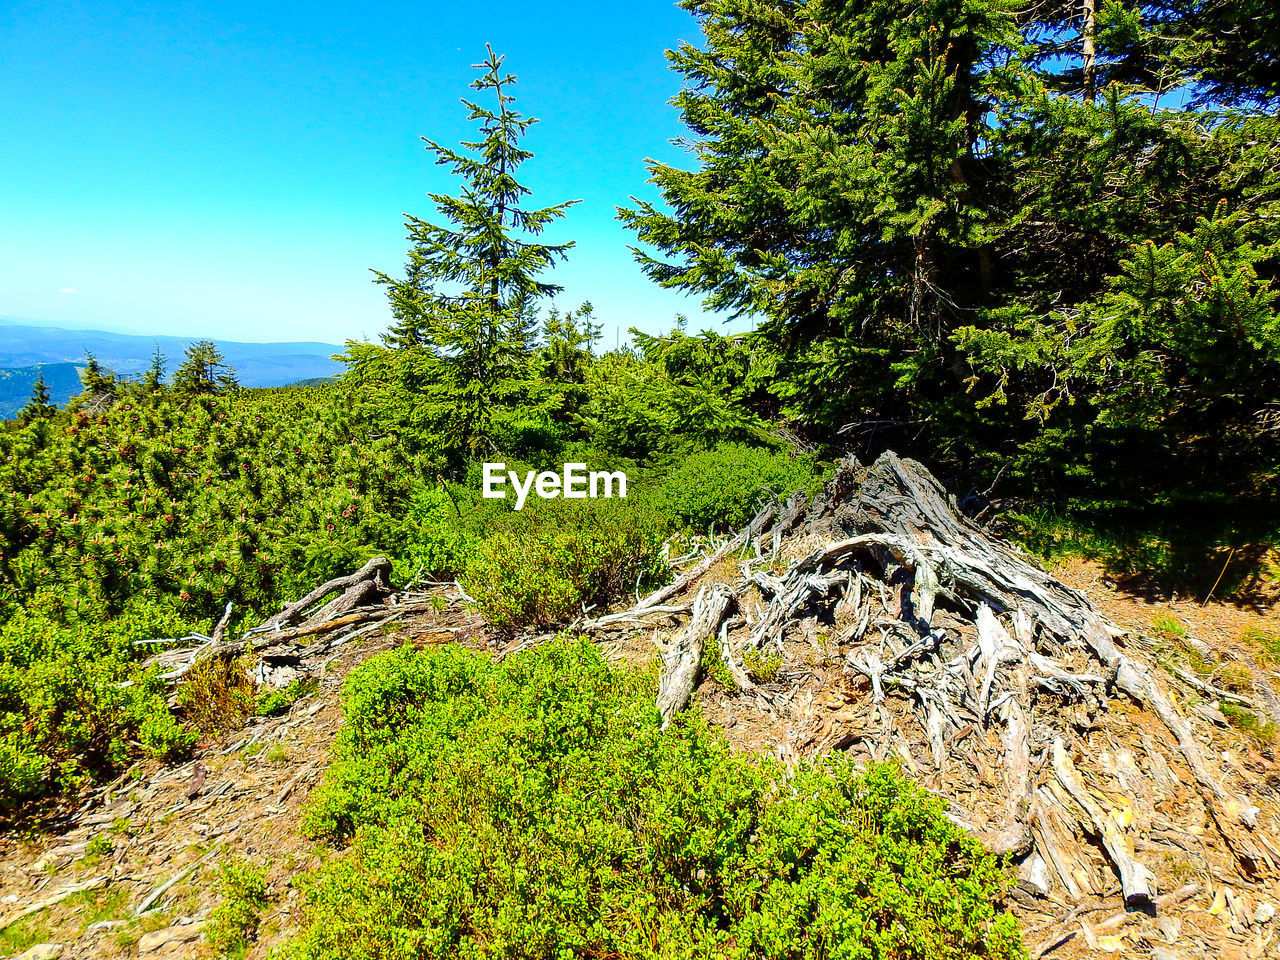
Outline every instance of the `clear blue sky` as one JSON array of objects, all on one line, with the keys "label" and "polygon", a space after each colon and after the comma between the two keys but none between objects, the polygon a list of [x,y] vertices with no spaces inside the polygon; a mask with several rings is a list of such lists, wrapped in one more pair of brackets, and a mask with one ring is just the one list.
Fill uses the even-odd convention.
[{"label": "clear blue sky", "polygon": [[616,327],[666,330],[677,312],[690,313],[692,327],[721,325],[689,299],[651,285],[633,262],[613,209],[633,195],[653,197],[643,162],[646,156],[684,162],[669,140],[683,131],[668,101],[680,85],[662,53],[682,39],[700,40],[695,21],[669,1],[413,4],[16,2],[0,15],[0,316],[116,330],[254,340],[343,340],[375,336],[389,321],[385,301],[367,268],[399,272],[406,248],[400,213],[433,216],[427,191],[454,192],[446,170],[433,165],[418,136],[453,143],[472,132],[460,102],[489,41],[517,75],[518,110],[540,118],[525,143],[537,155],[521,169],[538,205],[582,197],[550,239],[579,242],[552,280],[565,286],[561,306],[591,299],[611,341]]}]

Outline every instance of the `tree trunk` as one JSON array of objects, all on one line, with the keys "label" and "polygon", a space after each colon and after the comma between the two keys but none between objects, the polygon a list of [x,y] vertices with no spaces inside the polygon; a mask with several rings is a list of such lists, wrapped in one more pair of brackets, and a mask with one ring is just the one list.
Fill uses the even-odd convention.
[{"label": "tree trunk", "polygon": [[1082,42],[1083,94],[1086,99],[1092,101],[1096,98],[1096,0],[1083,0]]}]

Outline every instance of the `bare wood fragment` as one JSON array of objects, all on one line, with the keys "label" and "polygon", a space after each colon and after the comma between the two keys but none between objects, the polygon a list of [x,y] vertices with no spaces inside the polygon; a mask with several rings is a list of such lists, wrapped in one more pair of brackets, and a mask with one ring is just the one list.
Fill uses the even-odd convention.
[{"label": "bare wood fragment", "polygon": [[1194,688],[1221,700],[1233,703],[1252,709],[1254,705],[1250,699],[1231,692],[1214,687],[1191,674],[1175,666],[1169,665],[1170,671]]},{"label": "bare wood fragment", "polygon": [[30,915],[55,905],[61,902],[74,894],[101,886],[109,880],[109,876],[102,875],[91,879],[70,885],[56,893],[22,909],[0,921],[0,930],[4,930],[13,924]]},{"label": "bare wood fragment", "polygon": [[233,603],[228,601],[221,617],[215,626],[211,635],[211,640],[215,643],[220,642],[223,638],[228,627],[233,609]]},{"label": "bare wood fragment", "polygon": [[1001,766],[1005,790],[1005,821],[997,836],[994,846],[995,852],[1021,855],[1030,850],[1033,842],[1029,821],[1033,787],[1031,763],[1029,704],[1030,670],[1022,652],[1010,637],[1010,645],[1018,654],[1009,685],[1010,693],[1000,710],[1004,726],[1001,736],[1002,756]]},{"label": "bare wood fragment", "polygon": [[171,888],[193,873],[204,863],[213,857],[220,848],[216,846],[209,850],[197,860],[177,873],[147,896],[134,910],[134,917],[141,916]]},{"label": "bare wood fragment", "polygon": [[670,584],[653,592],[638,602],[629,612],[635,614],[664,603],[672,597],[683,592],[716,564],[723,560],[726,556],[745,545],[749,540],[764,530],[777,512],[776,504],[770,503],[761,509],[749,524],[739,534],[727,541],[719,548]]},{"label": "bare wood fragment", "polygon": [[1056,738],[1052,747],[1053,767],[1059,780],[1070,795],[1081,807],[1089,818],[1092,832],[1099,836],[1108,855],[1119,872],[1125,903],[1130,906],[1140,906],[1150,903],[1154,895],[1155,875],[1136,859],[1128,843],[1113,820],[1101,811],[1080,780],[1061,738]]},{"label": "bare wood fragment", "polygon": [[723,583],[709,587],[703,586],[695,600],[691,620],[664,657],[664,667],[657,698],[657,706],[663,718],[664,729],[675,715],[687,706],[695,686],[704,645],[709,638],[714,639],[733,601],[733,591]]},{"label": "bare wood fragment", "polygon": [[384,592],[389,592],[391,567],[390,562],[384,557],[379,556],[371,559],[357,571],[344,577],[335,578],[317,587],[297,601],[288,605],[279,613],[264,622],[263,627],[276,627],[290,625],[300,620],[306,611],[331,593],[343,593],[366,582],[371,582],[380,586]]}]

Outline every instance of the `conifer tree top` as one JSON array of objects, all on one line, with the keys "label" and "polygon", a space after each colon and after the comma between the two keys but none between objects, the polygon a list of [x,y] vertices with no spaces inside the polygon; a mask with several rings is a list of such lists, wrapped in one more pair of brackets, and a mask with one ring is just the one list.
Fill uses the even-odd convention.
[{"label": "conifer tree top", "polygon": [[544,244],[536,239],[577,200],[537,209],[522,206],[530,191],[515,178],[516,169],[534,155],[519,144],[536,119],[516,112],[511,88],[517,79],[503,68],[504,59],[486,44],[487,58],[474,66],[483,73],[469,85],[479,94],[491,94],[492,104],[462,97],[469,119],[479,125],[478,137],[452,148],[427,137],[421,138],[437,162],[463,181],[458,194],[429,193],[441,220],[434,223],[406,213],[405,224],[411,244],[403,281],[374,270],[377,282],[387,286],[395,322],[386,340],[393,345],[439,344],[436,327],[463,312],[478,312],[490,318],[519,313],[535,301],[560,291],[560,286],[540,280],[538,275],[565,256],[574,243]]}]

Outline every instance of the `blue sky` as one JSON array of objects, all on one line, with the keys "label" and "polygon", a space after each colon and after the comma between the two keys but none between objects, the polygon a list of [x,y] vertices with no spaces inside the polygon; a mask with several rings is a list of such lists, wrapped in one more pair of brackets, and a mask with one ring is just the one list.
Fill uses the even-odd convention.
[{"label": "blue sky", "polygon": [[433,216],[427,192],[454,192],[446,169],[434,166],[418,137],[453,143],[472,133],[460,102],[489,41],[517,75],[518,110],[541,119],[524,144],[537,154],[521,171],[537,205],[582,198],[550,238],[579,244],[551,279],[565,287],[561,306],[592,300],[611,340],[615,329],[668,330],[677,312],[689,313],[692,327],[723,326],[687,297],[654,287],[634,265],[613,209],[633,195],[652,198],[643,159],[686,162],[669,140],[683,131],[669,101],[681,79],[667,68],[664,49],[699,37],[694,20],[667,0],[612,4],[594,2],[413,4],[19,2],[0,14],[0,316],[133,332],[261,340],[342,340],[375,336],[389,321],[385,301],[367,269],[400,270],[406,247],[400,213]]}]

